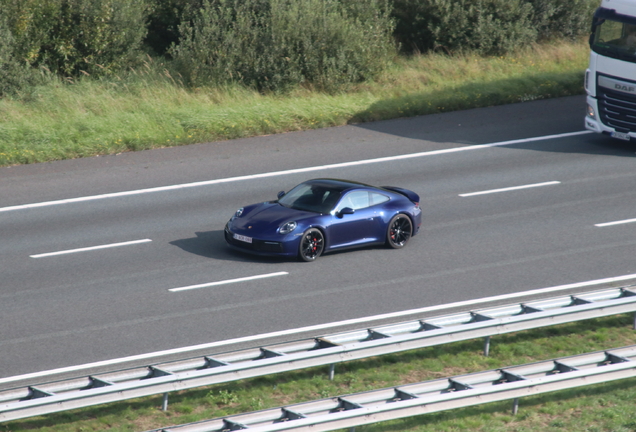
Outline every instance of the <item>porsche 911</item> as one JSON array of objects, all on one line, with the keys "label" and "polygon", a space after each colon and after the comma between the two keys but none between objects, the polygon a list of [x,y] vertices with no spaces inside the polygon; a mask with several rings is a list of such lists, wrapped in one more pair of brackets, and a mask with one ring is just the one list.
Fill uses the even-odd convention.
[{"label": "porsche 911", "polygon": [[352,181],[332,179],[313,179],[302,183],[287,192],[278,192],[278,199],[239,208],[225,225],[225,239],[232,248],[258,255],[268,255],[288,257],[297,257],[302,261],[313,262],[324,253],[377,244],[386,244],[389,248],[402,249],[420,229],[421,221],[420,196],[411,190],[392,186],[377,187]]}]

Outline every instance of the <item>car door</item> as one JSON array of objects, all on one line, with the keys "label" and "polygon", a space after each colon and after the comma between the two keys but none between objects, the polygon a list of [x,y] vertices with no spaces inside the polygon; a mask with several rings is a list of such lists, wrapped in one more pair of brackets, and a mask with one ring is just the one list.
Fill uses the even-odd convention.
[{"label": "car door", "polygon": [[[343,196],[332,212],[332,219],[328,235],[329,248],[333,249],[378,241],[378,224],[378,207],[372,206],[372,198],[367,190],[359,190],[357,191],[350,191]],[[343,214],[342,209],[348,208],[353,210],[353,214]]]}]

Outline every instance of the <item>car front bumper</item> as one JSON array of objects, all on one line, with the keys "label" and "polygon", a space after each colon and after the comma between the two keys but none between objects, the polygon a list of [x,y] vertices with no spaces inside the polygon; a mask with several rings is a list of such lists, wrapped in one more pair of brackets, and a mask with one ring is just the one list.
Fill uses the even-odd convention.
[{"label": "car front bumper", "polygon": [[276,256],[296,256],[298,253],[299,238],[297,237],[290,240],[285,237],[276,240],[268,239],[259,239],[251,237],[251,242],[242,241],[235,238],[234,234],[247,236],[246,234],[233,232],[227,224],[224,231],[225,239],[229,246],[237,250],[257,255]]}]

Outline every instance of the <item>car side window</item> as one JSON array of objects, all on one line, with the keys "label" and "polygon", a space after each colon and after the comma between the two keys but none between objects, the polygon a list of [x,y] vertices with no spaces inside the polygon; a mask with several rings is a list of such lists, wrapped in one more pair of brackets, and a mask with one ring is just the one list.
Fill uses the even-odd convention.
[{"label": "car side window", "polygon": [[351,208],[355,210],[365,208],[370,206],[369,192],[365,191],[353,191],[346,194],[341,200],[336,209],[336,213],[337,212],[347,207]]},{"label": "car side window", "polygon": [[389,200],[389,197],[386,196],[382,194],[371,192],[369,193],[370,197],[370,204],[371,206],[383,203]]}]

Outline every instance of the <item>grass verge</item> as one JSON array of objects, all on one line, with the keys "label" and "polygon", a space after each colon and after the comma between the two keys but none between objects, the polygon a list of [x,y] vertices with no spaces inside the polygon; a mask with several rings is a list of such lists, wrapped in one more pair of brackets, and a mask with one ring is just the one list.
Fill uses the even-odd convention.
[{"label": "grass verge", "polygon": [[451,57],[437,53],[396,60],[391,68],[376,81],[353,86],[339,94],[328,94],[301,88],[289,93],[264,95],[241,87],[186,89],[160,65],[149,62],[145,67],[124,77],[107,80],[84,79],[71,83],[51,79],[48,85],[38,87],[20,98],[0,98],[0,166],[4,166],[100,155],[324,127],[535,100],[583,93],[583,77],[589,50],[585,42],[571,43],[560,42],[529,47],[521,52],[501,57],[481,57],[469,54]]},{"label": "grass verge", "polygon": [[[168,412],[160,411],[162,396],[150,397],[7,423],[0,426],[0,430],[12,432],[38,430],[42,432],[119,431],[141,431],[324,398],[417,382],[619,347],[635,344],[632,315],[620,315],[500,336],[492,339],[490,357],[483,357],[483,340],[473,340],[339,364],[333,381],[328,380],[328,367],[321,367],[251,379],[171,394]],[[636,378],[540,395],[521,399],[519,414],[512,416],[510,401],[500,402],[358,427],[355,432],[406,431],[410,432],[467,430],[512,432],[563,431],[604,431],[623,432],[636,430],[636,418],[633,413],[633,402],[636,397]]]}]

